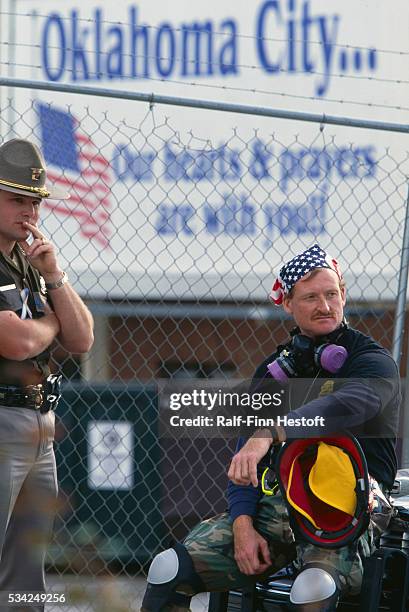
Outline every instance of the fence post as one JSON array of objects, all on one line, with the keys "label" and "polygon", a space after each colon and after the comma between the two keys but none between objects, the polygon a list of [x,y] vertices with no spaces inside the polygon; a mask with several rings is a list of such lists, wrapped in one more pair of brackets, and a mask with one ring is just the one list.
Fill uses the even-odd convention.
[{"label": "fence post", "polygon": [[[394,359],[400,367],[405,321],[406,301],[409,267],[409,186],[406,205],[404,231],[401,256],[400,265],[394,331],[393,337],[392,352]],[[403,410],[402,463],[402,467],[407,467],[409,463],[409,404],[408,400],[409,396],[409,350],[406,365],[406,373],[404,387],[404,397],[402,406]]]}]

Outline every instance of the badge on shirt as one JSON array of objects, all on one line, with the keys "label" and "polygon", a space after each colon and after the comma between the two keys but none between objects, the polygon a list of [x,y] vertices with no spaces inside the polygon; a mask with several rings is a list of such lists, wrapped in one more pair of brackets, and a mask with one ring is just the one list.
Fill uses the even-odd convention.
[{"label": "badge on shirt", "polygon": [[334,390],[334,380],[326,380],[322,385],[319,393],[319,397],[322,397],[331,394]]}]

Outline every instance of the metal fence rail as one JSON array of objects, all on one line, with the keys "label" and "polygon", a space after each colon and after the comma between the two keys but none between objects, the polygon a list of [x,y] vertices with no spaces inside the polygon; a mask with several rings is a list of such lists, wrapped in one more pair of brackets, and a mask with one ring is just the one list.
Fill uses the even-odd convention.
[{"label": "metal fence rail", "polygon": [[326,114],[305,113],[297,111],[288,111],[267,107],[241,104],[162,95],[153,93],[145,93],[126,90],[116,90],[107,88],[78,85],[71,85],[63,83],[30,81],[31,80],[2,77],[0,81],[0,86],[12,88],[31,89],[40,91],[57,92],[78,95],[86,95],[111,99],[127,100],[148,103],[151,107],[155,104],[166,105],[197,109],[243,114],[295,121],[302,121],[325,125],[333,125],[401,133],[409,133],[409,124],[404,124],[372,120],[355,119],[350,117],[334,116]]},{"label": "metal fence rail", "polygon": [[[267,295],[280,262],[316,241],[338,258],[345,273],[350,297],[347,312],[351,324],[389,348],[400,361],[404,339],[408,261],[407,198],[409,161],[407,143],[408,126],[316,116],[241,106],[236,112],[265,116],[262,124],[226,125],[209,134],[202,122],[213,110],[235,112],[234,106],[80,87],[0,79],[0,85],[22,90],[0,110],[0,130],[3,140],[13,135],[36,140],[44,152],[51,182],[68,188],[73,196],[66,203],[43,202],[42,227],[55,243],[71,279],[96,316],[96,341],[93,350],[81,361],[56,347],[53,366],[65,372],[66,382],[56,433],[61,500],[48,562],[59,574],[142,576],[152,555],[184,535],[195,522],[225,508],[226,471],[234,442],[221,439],[196,440],[161,438],[158,432],[158,385],[161,380],[247,379],[258,364],[286,338],[292,322],[268,303]],[[165,118],[157,102],[200,108],[200,118],[170,107]],[[385,139],[373,139],[373,130],[385,131]],[[330,123],[346,128],[328,134]],[[316,123],[300,129],[299,119]],[[106,107],[108,98],[115,98],[115,106]],[[78,94],[88,94],[87,107]],[[273,117],[287,118],[287,122],[273,122]],[[401,133],[387,143],[392,131]]]}]

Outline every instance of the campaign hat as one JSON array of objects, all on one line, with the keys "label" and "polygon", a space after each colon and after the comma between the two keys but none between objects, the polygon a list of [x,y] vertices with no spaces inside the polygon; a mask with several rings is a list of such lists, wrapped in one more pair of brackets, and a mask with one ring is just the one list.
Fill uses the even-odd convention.
[{"label": "campaign hat", "polygon": [[30,141],[22,139],[13,139],[3,143],[0,147],[0,189],[14,193],[25,195],[29,195],[41,198],[58,199],[67,199],[70,197],[68,193],[52,188],[46,185],[47,175],[46,165],[42,154],[38,146]]}]

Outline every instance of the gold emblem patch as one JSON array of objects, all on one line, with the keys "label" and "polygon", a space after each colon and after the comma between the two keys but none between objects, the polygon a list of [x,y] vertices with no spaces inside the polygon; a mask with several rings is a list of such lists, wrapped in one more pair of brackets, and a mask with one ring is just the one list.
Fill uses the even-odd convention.
[{"label": "gold emblem patch", "polygon": [[41,168],[31,168],[32,172],[32,174],[31,178],[33,181],[37,181],[39,180],[41,175],[44,170]]},{"label": "gold emblem patch", "polygon": [[332,393],[334,389],[334,381],[332,380],[326,380],[321,387],[319,394],[319,397],[325,396]]}]

